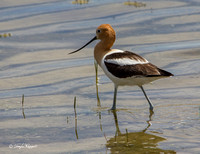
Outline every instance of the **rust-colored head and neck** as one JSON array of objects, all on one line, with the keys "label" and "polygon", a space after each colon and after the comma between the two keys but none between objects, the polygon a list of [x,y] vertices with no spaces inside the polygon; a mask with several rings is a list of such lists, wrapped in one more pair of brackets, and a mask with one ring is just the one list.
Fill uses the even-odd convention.
[{"label": "rust-colored head and neck", "polygon": [[112,47],[115,41],[116,36],[115,33],[114,29],[110,26],[112,25],[107,24],[103,24],[99,26],[96,30],[96,36],[82,47],[77,50],[70,53],[68,54],[71,54],[79,51],[95,40],[99,39],[101,41],[95,46],[94,51],[94,55],[95,59],[100,66],[101,64],[101,60],[105,54],[109,52],[110,50],[111,52],[111,47]]},{"label": "rust-colored head and neck", "polygon": [[96,35],[97,39],[100,39],[100,42],[95,46],[94,51],[94,55],[95,59],[99,65],[101,64],[101,60],[105,54],[111,50],[111,48],[113,45],[115,41],[116,36],[115,33],[114,29],[108,24],[103,24],[99,26],[96,30]]}]

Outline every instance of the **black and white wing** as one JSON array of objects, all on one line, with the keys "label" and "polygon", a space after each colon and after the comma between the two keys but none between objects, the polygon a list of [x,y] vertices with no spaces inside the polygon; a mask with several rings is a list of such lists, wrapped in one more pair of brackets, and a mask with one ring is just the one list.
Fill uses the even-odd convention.
[{"label": "black and white wing", "polygon": [[116,50],[116,51],[109,53],[104,57],[103,61],[108,72],[112,74],[112,75],[116,77],[121,78],[134,77],[132,76],[139,77],[147,77],[166,76],[172,76],[174,75],[170,73],[161,69],[150,63],[144,58],[134,53],[127,51]]}]

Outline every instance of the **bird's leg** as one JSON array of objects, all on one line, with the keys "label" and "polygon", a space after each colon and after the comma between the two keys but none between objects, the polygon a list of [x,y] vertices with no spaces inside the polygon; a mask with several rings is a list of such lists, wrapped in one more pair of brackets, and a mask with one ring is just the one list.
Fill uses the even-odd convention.
[{"label": "bird's leg", "polygon": [[96,90],[97,102],[97,106],[100,107],[101,107],[99,95],[98,90],[98,65],[96,61],[94,61],[95,70],[96,78]]},{"label": "bird's leg", "polygon": [[143,90],[143,86],[140,86],[140,87],[144,94],[149,104],[150,108],[149,107],[150,111],[153,111],[153,105],[147,95],[144,89]]},{"label": "bird's leg", "polygon": [[116,102],[117,92],[118,86],[116,84],[114,87],[114,92],[113,105],[111,109],[112,110],[116,110]]}]

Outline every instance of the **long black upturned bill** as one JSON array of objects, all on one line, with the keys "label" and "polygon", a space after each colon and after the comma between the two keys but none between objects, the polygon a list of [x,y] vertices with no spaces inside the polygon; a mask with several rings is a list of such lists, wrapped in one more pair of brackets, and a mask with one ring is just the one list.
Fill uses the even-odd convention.
[{"label": "long black upturned bill", "polygon": [[69,53],[70,54],[71,54],[75,53],[79,51],[88,45],[92,42],[97,39],[96,35],[94,38],[87,43],[82,47],[74,51]]}]

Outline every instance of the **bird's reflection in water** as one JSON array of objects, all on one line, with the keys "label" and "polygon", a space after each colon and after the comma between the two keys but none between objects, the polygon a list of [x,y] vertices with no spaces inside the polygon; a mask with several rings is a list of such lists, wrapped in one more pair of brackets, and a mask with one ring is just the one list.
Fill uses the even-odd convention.
[{"label": "bird's reflection in water", "polygon": [[[126,131],[126,133],[121,133],[118,123],[117,113],[116,110],[114,110],[110,112],[112,112],[114,117],[116,130],[115,136],[107,140],[106,146],[108,150],[110,150],[111,153],[169,153],[176,153],[175,151],[171,150],[167,150],[161,149],[157,147],[159,142],[166,140],[166,139],[155,135],[146,133],[146,132],[151,125],[152,115],[154,114],[152,110],[149,110],[149,118],[147,121],[147,127],[143,130],[139,132],[128,132],[127,128]],[[101,105],[99,96],[98,91],[98,65],[95,63],[94,63],[96,75],[96,89],[97,103],[97,107],[100,107],[101,109]],[[101,111],[99,112],[97,112],[99,117],[100,127],[101,132],[103,132],[103,130],[101,120]]]},{"label": "bird's reflection in water", "polygon": [[[99,86],[98,88],[99,83],[98,72],[98,65],[96,61],[94,61],[95,73],[95,75],[96,79],[95,77],[96,81],[96,91],[97,103],[97,107],[101,107],[100,99],[99,94],[99,89],[98,91]],[[101,121],[101,112],[97,112],[99,117],[100,126],[100,130],[103,131]]]},{"label": "bird's reflection in water", "polygon": [[116,111],[112,111],[114,118],[115,122],[116,130],[115,136],[107,140],[106,146],[108,150],[112,153],[176,153],[175,151],[171,150],[164,150],[157,147],[159,142],[166,140],[166,139],[152,134],[146,133],[147,130],[151,125],[150,121],[153,114],[153,112],[150,112],[149,119],[147,122],[148,126],[143,130],[139,132],[128,132],[127,128],[126,130],[126,133],[121,133],[118,123],[118,120]]}]

